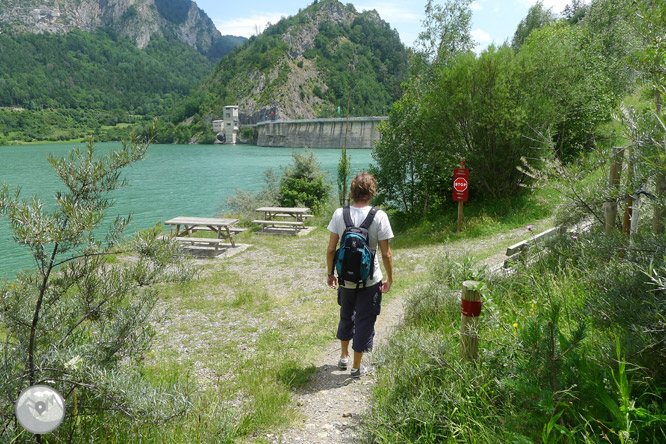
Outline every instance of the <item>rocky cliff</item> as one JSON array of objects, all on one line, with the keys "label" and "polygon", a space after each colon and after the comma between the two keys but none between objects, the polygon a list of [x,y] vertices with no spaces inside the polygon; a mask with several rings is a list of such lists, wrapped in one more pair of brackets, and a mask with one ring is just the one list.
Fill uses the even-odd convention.
[{"label": "rocky cliff", "polygon": [[20,33],[66,33],[73,30],[95,31],[100,28],[109,28],[122,36],[130,38],[138,47],[144,49],[154,35],[176,38],[212,58],[220,57],[224,39],[209,17],[190,0],[1,0],[0,5],[0,32],[5,31]]}]

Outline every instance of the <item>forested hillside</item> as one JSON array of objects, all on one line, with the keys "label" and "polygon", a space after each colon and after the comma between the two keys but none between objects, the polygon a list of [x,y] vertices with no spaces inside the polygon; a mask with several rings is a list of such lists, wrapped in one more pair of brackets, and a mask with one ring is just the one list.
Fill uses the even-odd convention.
[{"label": "forested hillside", "polygon": [[345,116],[349,105],[349,114],[353,116],[386,114],[392,103],[401,96],[401,84],[406,78],[408,66],[408,54],[397,33],[373,11],[358,13],[351,4],[345,5],[335,0],[316,1],[294,16],[283,19],[266,29],[262,35],[254,36],[223,59],[209,79],[180,109],[172,120],[175,124],[185,118],[194,116],[196,120],[220,117],[223,105],[239,104],[241,114],[251,122],[270,118],[304,118]]},{"label": "forested hillside", "polygon": [[129,125],[165,115],[209,75],[220,58],[247,39],[241,37],[221,36],[210,19],[191,0],[148,2],[144,0],[126,0],[117,3],[61,0],[51,0],[42,2],[3,2],[0,10],[0,144],[44,140],[66,140],[93,135],[99,140],[116,140],[127,135]]},{"label": "forested hillside", "polygon": [[63,34],[78,30],[93,32],[101,30],[109,30],[132,41],[139,48],[144,49],[152,39],[162,37],[184,43],[215,61],[233,48],[234,38],[221,35],[210,18],[191,0],[117,0],[113,1],[85,0],[3,0],[0,6],[0,28],[4,33]]},{"label": "forested hillside", "polygon": [[202,81],[213,68],[212,62],[192,48],[181,42],[159,38],[153,39],[144,50],[139,49],[129,40],[104,31],[93,34],[81,30],[65,34],[26,34],[14,35],[0,34],[0,107],[15,109],[0,111],[0,144],[15,140],[56,140],[95,134],[102,124],[133,123],[138,119],[161,115]]},{"label": "forested hillside", "polygon": [[88,108],[109,110],[120,109],[133,113],[148,114],[162,111],[177,97],[186,94],[204,78],[212,68],[212,63],[196,51],[181,42],[154,39],[144,50],[140,50],[128,40],[105,32],[93,34],[82,31],[75,31],[67,34],[24,34],[12,36],[0,33],[0,102],[2,106],[23,107],[31,110],[45,108]]}]

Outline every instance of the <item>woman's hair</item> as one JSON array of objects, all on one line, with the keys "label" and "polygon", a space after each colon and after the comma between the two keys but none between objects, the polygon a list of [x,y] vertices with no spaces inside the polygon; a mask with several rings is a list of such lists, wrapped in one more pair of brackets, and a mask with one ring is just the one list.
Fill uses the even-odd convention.
[{"label": "woman's hair", "polygon": [[366,172],[361,172],[354,177],[351,183],[351,191],[349,196],[354,202],[364,201],[368,201],[374,197],[376,190],[376,179],[370,174]]}]

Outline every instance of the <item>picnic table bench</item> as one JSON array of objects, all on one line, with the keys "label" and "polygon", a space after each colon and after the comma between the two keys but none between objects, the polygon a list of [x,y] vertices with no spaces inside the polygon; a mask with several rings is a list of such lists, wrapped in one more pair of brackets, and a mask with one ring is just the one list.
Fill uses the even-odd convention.
[{"label": "picnic table bench", "polygon": [[[193,232],[202,231],[214,231],[216,230],[212,230],[210,227],[204,226],[197,226],[192,229]],[[232,233],[241,233],[247,231],[247,228],[234,227],[230,227],[229,230]]]},{"label": "picnic table bench", "polygon": [[[245,231],[245,229],[232,226],[238,222],[238,219],[215,218],[187,217],[176,217],[165,222],[165,225],[169,225],[176,226],[176,239],[183,244],[189,244],[193,245],[200,244],[211,246],[217,251],[220,245],[228,241],[231,247],[235,247],[234,237],[237,233]],[[211,231],[216,233],[216,238],[193,237],[192,235],[198,231]]]},{"label": "picnic table bench", "polygon": [[264,229],[269,228],[288,228],[297,231],[305,228],[305,220],[314,216],[309,214],[310,210],[309,208],[283,207],[263,207],[256,209],[256,212],[263,213],[263,219],[254,220],[251,222],[262,225]]}]

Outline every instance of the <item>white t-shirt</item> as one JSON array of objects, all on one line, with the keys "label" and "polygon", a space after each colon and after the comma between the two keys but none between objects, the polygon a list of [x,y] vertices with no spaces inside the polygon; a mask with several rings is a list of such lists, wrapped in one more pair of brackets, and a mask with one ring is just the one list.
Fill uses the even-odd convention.
[{"label": "white t-shirt", "polygon": [[[391,239],[394,237],[390,223],[387,215],[383,210],[378,210],[369,229],[369,243],[372,251],[376,253],[378,241]],[[327,228],[331,232],[336,234],[341,238],[346,228],[342,208],[338,208],[334,213],[332,218]],[[359,208],[351,206],[350,211],[351,218],[355,226],[359,227],[366,218],[372,207],[370,206]],[[366,286],[374,285],[382,281],[383,278],[379,264],[378,254],[375,254],[373,276],[366,280]],[[345,283],[344,288],[356,288],[355,285]]]}]

